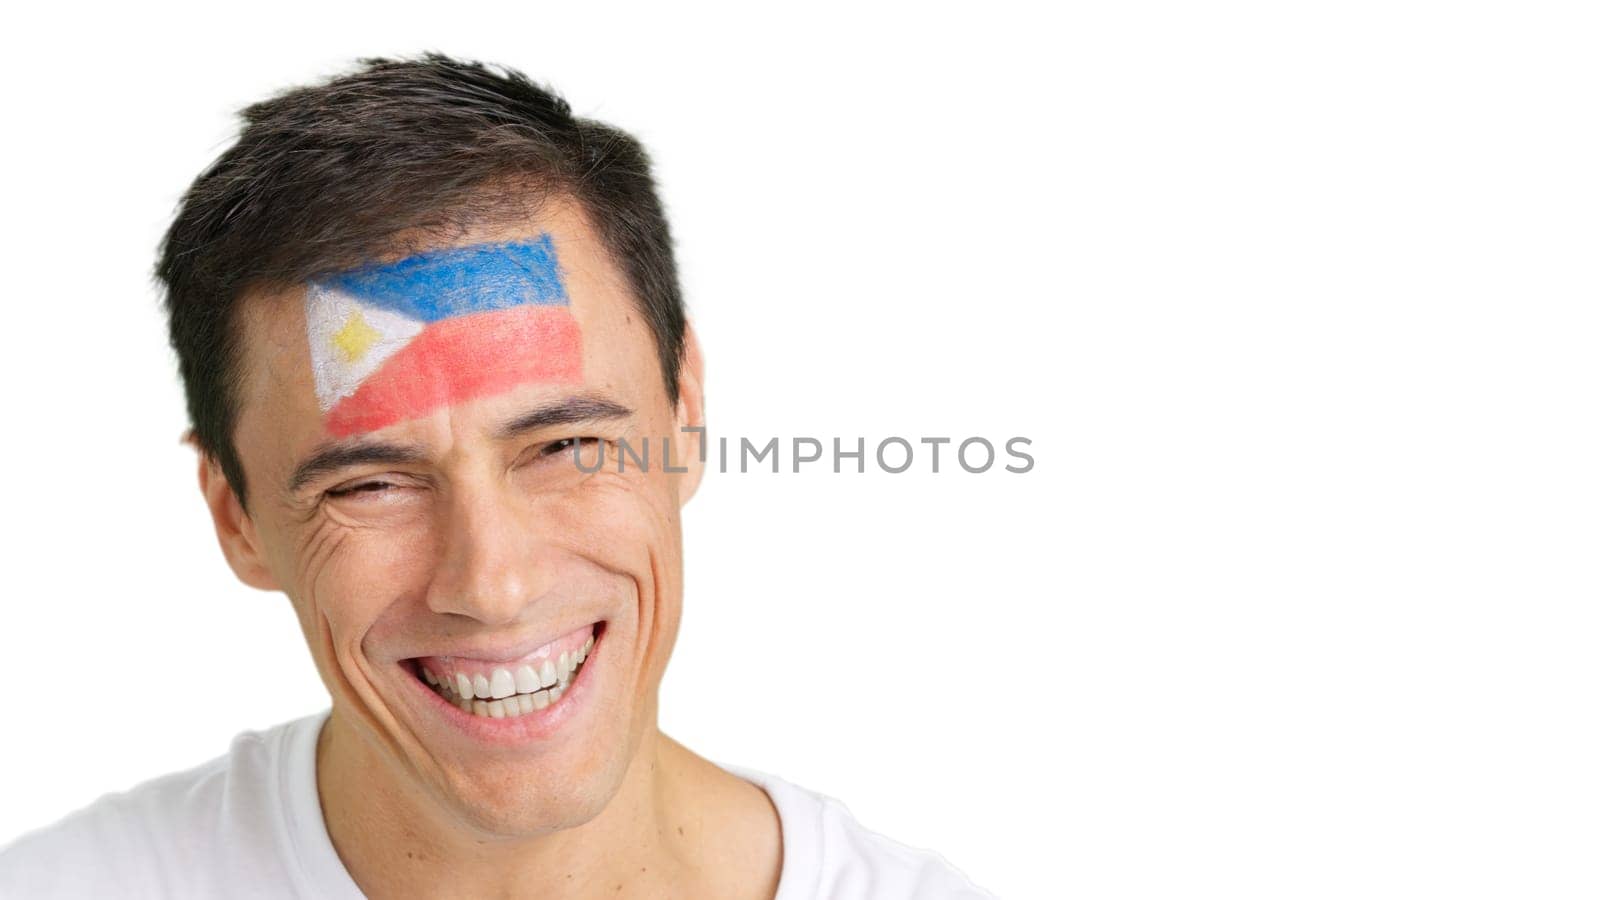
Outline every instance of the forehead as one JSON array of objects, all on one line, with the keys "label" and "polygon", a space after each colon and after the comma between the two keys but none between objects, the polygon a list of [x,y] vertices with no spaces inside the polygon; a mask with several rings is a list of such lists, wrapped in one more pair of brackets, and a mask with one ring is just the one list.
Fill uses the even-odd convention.
[{"label": "forehead", "polygon": [[568,205],[554,205],[534,221],[468,229],[446,241],[412,241],[408,248],[304,285],[246,297],[239,312],[241,377],[236,439],[243,457],[252,446],[303,445],[325,439],[400,429],[445,407],[457,418],[512,403],[597,392],[626,395],[636,409],[659,379],[654,343],[620,272],[584,217]]}]

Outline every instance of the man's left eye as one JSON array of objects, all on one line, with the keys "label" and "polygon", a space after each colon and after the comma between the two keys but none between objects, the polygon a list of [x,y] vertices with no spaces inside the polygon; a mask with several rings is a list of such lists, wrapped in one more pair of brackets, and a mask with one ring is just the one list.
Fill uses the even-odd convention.
[{"label": "man's left eye", "polygon": [[598,438],[588,437],[575,437],[573,438],[566,438],[551,442],[540,448],[539,455],[543,457],[552,456],[574,450],[575,445],[592,443],[598,441]]}]

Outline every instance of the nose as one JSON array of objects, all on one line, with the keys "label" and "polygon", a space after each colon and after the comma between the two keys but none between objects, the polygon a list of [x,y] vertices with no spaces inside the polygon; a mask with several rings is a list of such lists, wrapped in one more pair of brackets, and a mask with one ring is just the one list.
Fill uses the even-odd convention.
[{"label": "nose", "polygon": [[538,536],[526,508],[521,508],[502,490],[487,487],[452,489],[439,529],[437,561],[427,593],[427,604],[434,612],[464,615],[487,625],[502,625],[513,621],[546,590],[538,559]]}]

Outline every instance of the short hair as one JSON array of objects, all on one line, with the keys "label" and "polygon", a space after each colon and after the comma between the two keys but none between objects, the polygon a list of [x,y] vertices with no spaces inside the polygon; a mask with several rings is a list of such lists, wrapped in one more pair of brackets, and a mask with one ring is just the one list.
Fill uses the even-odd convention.
[{"label": "short hair", "polygon": [[243,109],[239,138],[196,178],[183,197],[160,247],[155,276],[164,284],[170,341],[177,355],[190,420],[199,449],[215,458],[241,504],[248,510],[245,478],[233,438],[242,384],[239,301],[251,290],[288,287],[368,260],[393,247],[403,234],[443,234],[486,219],[509,220],[554,197],[575,200],[624,276],[640,313],[652,331],[669,403],[676,404],[686,318],[668,224],[643,146],[630,134],[600,122],[574,116],[566,100],[514,69],[430,53],[412,58],[358,60],[358,69],[318,84],[293,89]]}]

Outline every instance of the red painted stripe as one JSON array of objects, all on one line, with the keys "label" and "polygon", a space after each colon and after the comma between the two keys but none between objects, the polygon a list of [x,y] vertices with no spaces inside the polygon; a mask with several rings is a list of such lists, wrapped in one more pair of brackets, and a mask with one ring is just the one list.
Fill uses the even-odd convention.
[{"label": "red painted stripe", "polygon": [[564,383],[581,382],[581,334],[568,308],[524,304],[505,309],[453,317],[429,325],[411,342],[387,360],[352,393],[335,404],[325,417],[326,428],[338,437],[371,430],[424,415],[441,406],[492,395],[529,382]]}]

